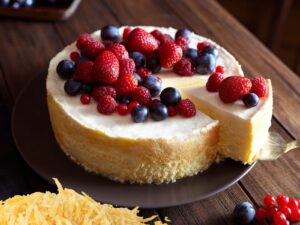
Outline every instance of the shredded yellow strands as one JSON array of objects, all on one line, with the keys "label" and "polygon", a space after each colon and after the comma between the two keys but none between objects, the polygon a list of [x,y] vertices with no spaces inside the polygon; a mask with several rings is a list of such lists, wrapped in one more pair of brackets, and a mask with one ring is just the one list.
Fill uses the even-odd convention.
[{"label": "shredded yellow strands", "polygon": [[[57,179],[54,179],[58,189],[58,194],[48,192],[44,193],[37,192],[26,196],[16,196],[5,201],[0,201],[0,224],[3,225],[119,225],[124,224],[141,225],[154,220],[156,216],[148,218],[139,217],[137,208],[130,210],[126,208],[115,208],[111,205],[98,203],[84,193],[82,195],[70,189],[64,188],[62,186]],[[154,225],[164,225],[159,220]]]}]

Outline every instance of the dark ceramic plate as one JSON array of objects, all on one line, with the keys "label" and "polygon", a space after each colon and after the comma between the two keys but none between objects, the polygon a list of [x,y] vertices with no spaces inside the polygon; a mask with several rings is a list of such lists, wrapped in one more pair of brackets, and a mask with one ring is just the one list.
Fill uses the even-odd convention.
[{"label": "dark ceramic plate", "polygon": [[226,160],[218,165],[214,165],[204,172],[193,177],[182,179],[173,184],[151,185],[123,184],[109,180],[104,177],[88,173],[67,158],[59,147],[56,141],[50,124],[46,101],[45,76],[38,76],[23,90],[16,102],[12,119],[12,128],[15,141],[23,157],[32,168],[40,175],[53,184],[52,176],[58,178],[63,186],[74,189],[79,192],[83,191],[98,201],[128,207],[138,206],[142,208],[155,208],[175,206],[207,198],[226,189],[234,184],[250,171],[253,166],[247,166],[231,160]]}]

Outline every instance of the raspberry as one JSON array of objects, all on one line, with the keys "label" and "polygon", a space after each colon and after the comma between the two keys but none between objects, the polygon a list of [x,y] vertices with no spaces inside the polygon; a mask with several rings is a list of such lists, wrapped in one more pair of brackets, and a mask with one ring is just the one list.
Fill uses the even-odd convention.
[{"label": "raspberry", "polygon": [[98,87],[94,87],[92,93],[92,97],[95,98],[93,99],[97,101],[101,98],[99,97],[106,96],[110,96],[115,99],[116,97],[116,90],[111,86],[96,86]]},{"label": "raspberry", "polygon": [[203,48],[207,46],[212,45],[210,42],[205,41],[203,42],[199,42],[197,45],[197,49],[198,53],[201,53]]},{"label": "raspberry", "polygon": [[105,49],[105,47],[100,41],[96,41],[92,40],[85,43],[82,47],[83,55],[91,59],[95,59],[99,54],[101,51]]},{"label": "raspberry", "polygon": [[78,49],[81,49],[83,46],[84,44],[85,46],[86,42],[89,42],[93,40],[91,35],[86,33],[82,34],[81,34],[77,40],[76,45]]},{"label": "raspberry", "polygon": [[91,61],[84,61],[77,65],[73,78],[75,80],[80,81],[86,83],[91,83],[95,81],[94,77],[92,72],[94,63]]},{"label": "raspberry", "polygon": [[100,112],[102,114],[108,115],[113,113],[116,109],[116,107],[117,103],[116,103],[115,99],[110,96],[102,96],[101,98],[100,96],[97,107],[98,112]]},{"label": "raspberry", "polygon": [[242,98],[242,97],[250,92],[252,86],[251,81],[247,78],[239,76],[232,76],[225,78],[221,83],[219,87],[219,95],[221,99],[224,103],[231,103],[237,100]]},{"label": "raspberry", "polygon": [[127,39],[127,46],[130,51],[138,51],[142,53],[156,51],[154,50],[158,49],[158,44],[156,40],[151,34],[144,30],[140,28],[136,28],[132,31],[131,31]]},{"label": "raspberry", "polygon": [[182,76],[191,76],[195,74],[195,70],[192,65],[192,61],[191,60],[186,58],[183,58],[175,64],[173,68],[173,71],[177,74],[181,75]]},{"label": "raspberry", "polygon": [[171,35],[167,34],[163,34],[162,39],[160,41],[160,45],[162,45],[168,42],[174,42],[173,37],[172,39]]},{"label": "raspberry", "polygon": [[84,104],[89,104],[91,99],[90,95],[86,94],[82,94],[80,98],[81,103]]},{"label": "raspberry", "polygon": [[74,62],[78,61],[77,60],[80,56],[81,55],[77,52],[71,52],[70,55],[70,59]]},{"label": "raspberry", "polygon": [[131,92],[131,100],[136,101],[140,104],[143,105],[150,107],[148,106],[150,106],[152,102],[152,98],[150,93],[148,89],[144,87],[140,86],[142,87],[137,87],[136,89]]},{"label": "raspberry", "polygon": [[254,77],[256,78],[251,79],[252,85],[251,92],[256,94],[259,97],[263,97],[267,96],[268,92],[268,88],[266,79],[260,76],[258,77]]},{"label": "raspberry", "polygon": [[217,67],[216,65],[215,72],[217,73],[224,74],[225,73],[225,69],[224,66],[218,65]]},{"label": "raspberry", "polygon": [[173,42],[167,42],[161,46],[159,50],[160,54],[159,56],[160,60],[161,66],[165,68],[170,68],[179,61],[182,57],[182,55],[183,53],[181,48]]},{"label": "raspberry", "polygon": [[126,27],[123,31],[123,40],[125,40],[126,41],[131,31],[131,28],[130,27]]},{"label": "raspberry", "polygon": [[132,101],[128,106],[128,112],[131,112],[132,109],[138,105],[140,104],[136,101]]},{"label": "raspberry", "polygon": [[139,67],[141,68],[137,69],[137,73],[139,74],[142,79],[143,79],[148,76],[152,74],[152,72],[148,69],[145,67]]},{"label": "raspberry", "polygon": [[134,72],[135,68],[135,64],[133,59],[129,58],[127,59],[125,59],[119,60],[119,65],[120,69],[119,72],[119,76],[122,76],[126,74],[132,74]]},{"label": "raspberry", "polygon": [[180,100],[178,104],[176,106],[177,111],[181,116],[188,117],[186,118],[192,117],[196,115],[196,108],[194,104],[191,100],[187,99],[183,99],[185,100]]},{"label": "raspberry", "polygon": [[120,115],[124,115],[128,114],[128,108],[126,104],[121,104],[117,106],[116,110]]},{"label": "raspberry", "polygon": [[151,32],[151,33],[155,38],[156,39],[157,39],[160,43],[163,38],[163,33],[158,30],[157,31],[156,29]]},{"label": "raspberry", "polygon": [[118,97],[123,96],[125,96],[129,94],[136,88],[138,84],[138,80],[131,74],[126,74],[119,78],[115,85],[116,92]]},{"label": "raspberry", "polygon": [[184,38],[182,36],[178,36],[180,37],[176,38],[175,43],[181,47],[183,51],[187,50],[189,48],[188,41]]},{"label": "raspberry", "polygon": [[175,107],[173,106],[168,106],[168,115],[169,117],[173,117],[177,115],[177,111]]},{"label": "raspberry", "polygon": [[118,60],[126,59],[129,58],[129,55],[126,49],[122,44],[117,43],[115,44],[114,44],[107,49],[114,53]]},{"label": "raspberry", "polygon": [[219,87],[221,83],[224,79],[225,78],[221,73],[215,72],[208,78],[208,80],[206,84],[206,89],[210,92],[217,92],[219,89]]}]

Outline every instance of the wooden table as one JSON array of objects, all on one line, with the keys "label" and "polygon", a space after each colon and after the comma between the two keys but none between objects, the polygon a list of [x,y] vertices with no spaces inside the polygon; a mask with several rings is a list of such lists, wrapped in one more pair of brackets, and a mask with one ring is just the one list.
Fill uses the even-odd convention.
[{"label": "wooden table", "polygon": [[[11,136],[10,121],[10,116],[15,99],[25,84],[38,74],[46,70],[50,59],[67,44],[73,42],[80,33],[94,31],[109,23],[115,24],[171,26],[176,28],[187,27],[199,34],[213,39],[230,51],[240,62],[247,76],[261,74],[272,79],[274,90],[274,115],[271,129],[277,131],[288,141],[300,137],[300,79],[290,70],[260,42],[216,2],[211,0],[169,0],[165,1],[157,0],[124,1],[114,0],[106,0],[100,1],[84,0],[75,16],[65,22],[46,22],[25,21],[0,18],[0,25],[0,163],[0,198],[4,199],[17,194],[25,194],[37,191],[54,190],[54,187],[47,183],[28,167],[19,154]],[[241,201],[250,201],[256,206],[260,204],[264,196],[268,193],[275,195],[285,193],[290,196],[300,197],[300,151],[294,151],[273,162],[259,162],[247,176],[231,188],[206,200],[187,205],[163,209],[141,210],[141,215],[158,214],[162,221],[166,215],[172,220],[172,224],[234,224],[231,215],[236,204]]]}]

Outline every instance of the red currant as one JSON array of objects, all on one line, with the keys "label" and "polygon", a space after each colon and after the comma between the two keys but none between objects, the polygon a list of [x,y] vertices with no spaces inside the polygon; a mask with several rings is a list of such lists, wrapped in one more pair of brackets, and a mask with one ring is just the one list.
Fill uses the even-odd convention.
[{"label": "red currant", "polygon": [[121,104],[117,106],[116,111],[121,115],[126,115],[128,112],[128,108],[126,104]]},{"label": "red currant", "polygon": [[267,195],[264,199],[264,205],[267,206],[274,206],[276,201],[274,197],[271,195]]},{"label": "red currant", "polygon": [[168,116],[171,117],[172,117],[177,115],[177,111],[175,107],[173,106],[168,106]]},{"label": "red currant", "polygon": [[289,200],[288,207],[292,209],[294,208],[298,208],[299,206],[298,200],[293,198],[290,198]]},{"label": "red currant", "polygon": [[76,62],[80,55],[78,52],[71,52],[70,55],[71,60],[74,62]]},{"label": "red currant", "polygon": [[215,72],[217,73],[224,74],[225,73],[225,69],[224,66],[219,65],[215,68]]},{"label": "red currant", "polygon": [[140,104],[136,101],[132,101],[128,106],[128,112],[132,112],[130,111],[136,106]]},{"label": "red currant", "polygon": [[293,210],[292,208],[290,219],[293,221],[300,221],[300,209],[294,208]]},{"label": "red currant", "polygon": [[290,208],[286,206],[281,206],[283,207],[280,207],[279,211],[285,214],[286,218],[290,218],[291,213],[291,209]]},{"label": "red currant", "polygon": [[287,220],[285,215],[281,212],[276,212],[273,217],[273,220],[276,225],[285,225]]},{"label": "red currant", "polygon": [[90,95],[86,94],[82,94],[80,98],[81,103],[84,104],[89,104],[91,99]]},{"label": "red currant", "polygon": [[274,206],[268,206],[267,208],[266,206],[267,216],[270,218],[272,218],[275,213],[278,212],[278,208]]},{"label": "red currant", "polygon": [[281,194],[277,196],[276,200],[279,206],[281,206],[288,205],[289,201],[289,198],[286,196],[282,194]]},{"label": "red currant", "polygon": [[262,221],[266,218],[267,214],[267,211],[263,208],[259,208],[257,209],[256,210],[256,220],[261,221]]}]

